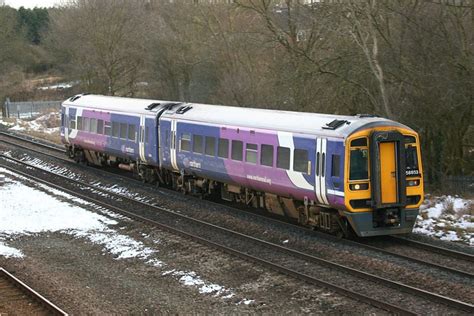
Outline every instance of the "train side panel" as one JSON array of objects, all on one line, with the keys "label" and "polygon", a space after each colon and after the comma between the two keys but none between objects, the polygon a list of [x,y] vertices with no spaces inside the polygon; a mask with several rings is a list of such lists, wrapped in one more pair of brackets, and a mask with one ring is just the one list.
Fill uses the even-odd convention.
[{"label": "train side panel", "polygon": [[[96,152],[134,161],[144,160],[151,165],[158,165],[158,137],[157,132],[156,119],[152,117],[145,118],[144,129],[140,127],[141,116],[121,113],[112,113],[93,109],[75,108],[71,106],[63,109],[64,115],[64,124],[61,128],[62,139],[65,144]],[[144,150],[143,155],[140,155],[140,140],[143,131]]]}]

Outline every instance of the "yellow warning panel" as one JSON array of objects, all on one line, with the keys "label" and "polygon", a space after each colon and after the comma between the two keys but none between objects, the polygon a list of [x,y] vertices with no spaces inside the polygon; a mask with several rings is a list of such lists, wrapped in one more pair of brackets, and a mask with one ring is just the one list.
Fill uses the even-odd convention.
[{"label": "yellow warning panel", "polygon": [[381,142],[379,145],[380,162],[381,172],[380,176],[381,184],[381,192],[382,204],[395,203],[397,202],[397,180],[396,157],[396,149],[395,142]]}]

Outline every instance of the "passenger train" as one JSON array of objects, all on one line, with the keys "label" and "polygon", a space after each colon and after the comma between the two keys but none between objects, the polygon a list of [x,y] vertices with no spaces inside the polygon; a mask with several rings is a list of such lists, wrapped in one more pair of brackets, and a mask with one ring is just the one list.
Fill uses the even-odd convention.
[{"label": "passenger train", "polygon": [[296,220],[303,225],[339,235],[371,236],[408,233],[412,231],[423,197],[423,181],[419,137],[415,131],[395,121],[368,115],[345,116],[175,102],[91,95],[75,95],[63,103],[61,110],[61,137],[69,156],[77,161],[99,166],[110,165],[136,173],[143,181],[158,183],[197,197],[218,196],[225,200],[239,202]]}]

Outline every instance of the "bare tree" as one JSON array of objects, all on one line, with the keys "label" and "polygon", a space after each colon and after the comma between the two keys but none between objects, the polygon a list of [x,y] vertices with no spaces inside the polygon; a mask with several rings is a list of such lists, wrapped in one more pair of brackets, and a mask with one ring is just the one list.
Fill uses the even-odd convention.
[{"label": "bare tree", "polygon": [[69,5],[58,10],[53,18],[53,23],[52,27],[54,36],[55,46],[67,51],[72,62],[77,65],[77,69],[89,89],[111,95],[121,94],[126,95],[134,95],[136,88],[136,82],[144,66],[144,60],[146,37],[145,14],[145,1],[107,0],[72,0]]}]

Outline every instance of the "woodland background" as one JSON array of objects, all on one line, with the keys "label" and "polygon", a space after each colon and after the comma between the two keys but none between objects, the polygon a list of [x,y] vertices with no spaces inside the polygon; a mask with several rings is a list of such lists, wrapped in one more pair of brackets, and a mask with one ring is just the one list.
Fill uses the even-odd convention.
[{"label": "woodland background", "polygon": [[[311,4],[296,0],[205,0],[72,0],[57,8],[13,9],[0,2],[0,103],[8,96],[12,101],[60,99],[82,92],[289,110],[339,114],[370,113],[396,120],[408,125],[420,133],[425,170],[425,180],[434,188],[442,187],[448,178],[474,176],[474,128],[473,124],[474,84],[474,0],[446,0],[432,1],[398,0],[323,1]],[[38,87],[59,82],[72,82],[73,88],[42,90]]]}]

